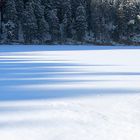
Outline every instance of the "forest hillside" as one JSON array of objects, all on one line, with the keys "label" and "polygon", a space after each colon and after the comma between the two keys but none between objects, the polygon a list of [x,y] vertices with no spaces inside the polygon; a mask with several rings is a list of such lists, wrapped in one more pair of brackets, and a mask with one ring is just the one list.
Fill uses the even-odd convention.
[{"label": "forest hillside", "polygon": [[52,44],[56,43],[61,44],[67,44],[71,43],[74,44],[80,43],[103,44],[121,43],[129,45],[130,44],[140,44],[140,2],[136,0],[5,0],[1,0],[0,5],[1,10],[0,35],[0,40],[1,44],[17,43],[26,44]]}]

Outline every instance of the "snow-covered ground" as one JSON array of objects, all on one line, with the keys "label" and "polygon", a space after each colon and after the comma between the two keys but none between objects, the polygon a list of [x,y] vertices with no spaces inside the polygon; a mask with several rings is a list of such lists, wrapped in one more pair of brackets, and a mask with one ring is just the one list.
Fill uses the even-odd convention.
[{"label": "snow-covered ground", "polygon": [[94,47],[92,48],[84,46],[79,46],[77,50],[72,48],[66,49],[59,49],[55,50],[58,46],[52,47],[48,49],[48,46],[39,49],[39,47],[24,47],[26,46],[15,47],[1,46],[0,49],[0,140],[139,140],[140,136],[140,49],[131,49],[126,47],[126,49],[109,49]]}]

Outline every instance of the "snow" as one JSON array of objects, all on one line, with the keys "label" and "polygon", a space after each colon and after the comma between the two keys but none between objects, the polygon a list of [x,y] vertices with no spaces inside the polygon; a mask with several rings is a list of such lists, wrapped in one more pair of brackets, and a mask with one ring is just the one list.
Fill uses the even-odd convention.
[{"label": "snow", "polygon": [[135,20],[130,20],[128,23],[128,25],[134,25],[135,24]]},{"label": "snow", "polygon": [[138,140],[140,136],[139,130],[140,130],[140,80],[140,51],[139,47],[123,47],[119,46],[114,47],[84,46],[34,46],[0,46],[0,139],[5,140],[74,140]]},{"label": "snow", "polygon": [[140,15],[137,15],[137,19],[140,20]]}]

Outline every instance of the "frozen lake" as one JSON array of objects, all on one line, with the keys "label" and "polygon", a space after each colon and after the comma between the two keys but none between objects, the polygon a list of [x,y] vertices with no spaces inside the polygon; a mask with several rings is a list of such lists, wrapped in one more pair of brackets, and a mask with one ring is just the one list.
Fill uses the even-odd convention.
[{"label": "frozen lake", "polygon": [[102,47],[96,46],[1,46],[0,49],[0,139],[5,140],[60,140],[111,140],[138,140],[140,136],[139,129],[140,131],[140,51],[140,47],[133,47],[112,47],[106,46]]}]

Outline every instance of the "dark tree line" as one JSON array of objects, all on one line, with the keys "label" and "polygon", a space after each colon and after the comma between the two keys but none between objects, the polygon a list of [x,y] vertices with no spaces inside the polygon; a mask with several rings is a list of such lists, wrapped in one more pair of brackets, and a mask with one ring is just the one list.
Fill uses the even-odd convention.
[{"label": "dark tree line", "polygon": [[1,30],[0,37],[0,43],[11,43],[13,42],[31,44],[45,44],[59,42],[57,43],[78,42],[89,42],[94,43],[99,42],[103,44],[114,42],[131,42],[140,41],[140,5],[139,1],[135,0],[6,0],[0,1],[1,15],[1,21],[0,25]]}]

